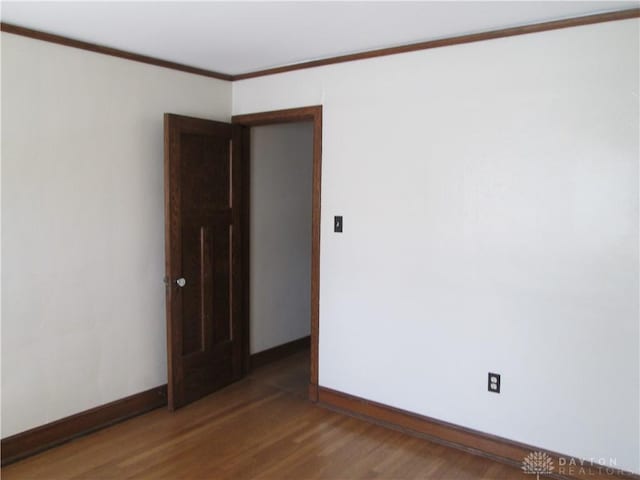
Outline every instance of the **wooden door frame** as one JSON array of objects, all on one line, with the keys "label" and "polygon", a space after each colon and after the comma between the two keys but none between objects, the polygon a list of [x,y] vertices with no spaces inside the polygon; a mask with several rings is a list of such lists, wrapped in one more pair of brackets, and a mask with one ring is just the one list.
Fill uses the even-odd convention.
[{"label": "wooden door frame", "polygon": [[319,324],[320,234],[322,139],[322,105],[304,107],[239,115],[232,116],[232,123],[243,127],[242,140],[243,164],[242,168],[243,176],[244,205],[243,214],[243,264],[244,306],[243,311],[246,334],[245,347],[245,371],[248,371],[249,359],[249,247],[250,231],[249,227],[250,181],[250,163],[249,132],[251,127],[294,122],[309,121],[313,122],[313,158],[312,203],[311,288],[310,368],[309,397],[311,401],[318,402]]}]

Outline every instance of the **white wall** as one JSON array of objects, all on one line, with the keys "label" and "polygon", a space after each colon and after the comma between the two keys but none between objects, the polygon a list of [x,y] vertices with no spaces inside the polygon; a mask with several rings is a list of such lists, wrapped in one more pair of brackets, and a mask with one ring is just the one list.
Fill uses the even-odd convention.
[{"label": "white wall", "polygon": [[250,352],[255,353],[310,335],[311,216],[312,207],[313,125],[308,122],[255,127],[251,129],[251,142],[250,291]]},{"label": "white wall", "polygon": [[[634,19],[385,57],[235,82],[233,113],[238,114],[316,104],[324,105],[320,312],[320,385],[486,432],[583,458],[616,457],[619,467],[640,473],[639,270],[639,164],[639,21]],[[486,392],[488,371],[502,373],[502,394]],[[332,217],[344,215],[344,234],[333,234]]]},{"label": "white wall", "polygon": [[3,437],[166,383],[165,313],[164,309],[163,112],[170,112],[228,121],[231,107],[231,87],[229,83],[2,33],[2,295],[2,433]]}]

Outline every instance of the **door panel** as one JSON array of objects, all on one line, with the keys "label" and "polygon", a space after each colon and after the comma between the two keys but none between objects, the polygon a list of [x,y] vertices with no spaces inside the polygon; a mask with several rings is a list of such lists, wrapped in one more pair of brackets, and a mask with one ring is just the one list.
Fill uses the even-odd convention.
[{"label": "door panel", "polygon": [[[169,375],[168,392],[170,409],[178,408],[238,379],[242,374],[247,330],[242,323],[241,235],[242,193],[242,165],[238,127],[218,122],[166,114],[165,119],[165,178],[167,306]],[[184,286],[177,285],[177,279],[184,279]]]}]

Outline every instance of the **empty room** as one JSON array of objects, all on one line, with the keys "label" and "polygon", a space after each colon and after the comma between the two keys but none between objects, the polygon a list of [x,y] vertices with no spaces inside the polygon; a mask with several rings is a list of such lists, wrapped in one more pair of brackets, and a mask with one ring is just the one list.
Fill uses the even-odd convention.
[{"label": "empty room", "polygon": [[377,1],[0,2],[1,347],[1,476],[6,479],[386,479],[640,479],[640,1]]}]

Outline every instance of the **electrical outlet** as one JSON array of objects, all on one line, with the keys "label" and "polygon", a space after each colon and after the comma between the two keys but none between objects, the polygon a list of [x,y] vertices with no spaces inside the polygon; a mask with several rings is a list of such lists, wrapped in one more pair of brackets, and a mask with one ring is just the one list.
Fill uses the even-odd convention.
[{"label": "electrical outlet", "polygon": [[488,372],[488,391],[495,393],[500,393],[500,374]]}]

